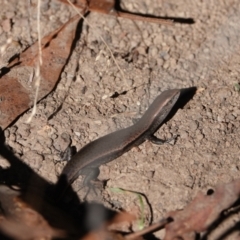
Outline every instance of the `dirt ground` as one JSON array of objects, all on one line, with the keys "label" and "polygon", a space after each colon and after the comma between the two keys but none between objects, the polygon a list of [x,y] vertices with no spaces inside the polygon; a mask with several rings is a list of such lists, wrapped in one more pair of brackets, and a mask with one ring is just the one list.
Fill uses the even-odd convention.
[{"label": "dirt ground", "polygon": [[[91,141],[106,134],[131,125],[135,119],[140,117],[158,94],[167,89],[197,87],[197,91],[193,98],[166,123],[161,128],[156,135],[164,139],[178,134],[176,141],[159,146],[147,141],[137,148],[133,149],[117,159],[100,167],[100,179],[104,180],[109,179],[106,190],[98,194],[97,199],[114,208],[139,212],[139,201],[137,195],[112,191],[112,188],[121,188],[142,193],[147,197],[149,203],[145,203],[146,226],[153,216],[153,221],[163,218],[168,211],[180,209],[187,205],[199,191],[206,191],[219,183],[226,183],[240,177],[240,139],[237,132],[240,127],[240,96],[237,86],[239,82],[240,62],[240,0],[216,0],[204,1],[182,0],[121,0],[122,8],[132,12],[162,16],[194,19],[195,24],[184,24],[176,23],[172,26],[167,26],[113,17],[96,13],[87,15],[88,25],[84,21],[80,39],[70,58],[54,91],[39,102],[36,115],[30,124],[25,124],[32,110],[22,115],[14,125],[5,130],[7,142],[17,154],[39,174],[52,183],[56,181],[65,163],[60,160],[60,154],[70,142],[78,150]],[[36,1],[1,0],[0,45],[4,45],[9,37],[14,40],[2,57],[2,63],[15,54],[20,52],[37,40]],[[43,0],[41,10],[42,36],[63,25],[75,13],[72,8],[53,0]],[[124,78],[100,38],[101,34],[111,49],[120,67],[124,73]],[[78,178],[72,186],[83,197],[86,190],[78,191],[81,186],[82,179]],[[164,232],[157,232],[156,237],[162,237]],[[5,160],[1,158],[1,165],[6,166]],[[63,136],[70,140],[64,142]],[[235,218],[228,225],[234,224]],[[112,98],[116,92],[119,96]],[[213,234],[212,239],[217,239]],[[89,196],[90,199],[97,196]]]}]

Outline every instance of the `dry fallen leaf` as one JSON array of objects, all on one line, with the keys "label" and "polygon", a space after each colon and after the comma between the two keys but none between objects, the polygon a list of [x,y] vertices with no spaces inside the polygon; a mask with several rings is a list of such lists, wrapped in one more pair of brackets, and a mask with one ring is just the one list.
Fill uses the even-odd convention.
[{"label": "dry fallen leaf", "polygon": [[166,225],[166,234],[164,239],[167,240],[177,239],[178,237],[185,240],[195,240],[195,233],[199,233],[207,230],[211,225],[215,221],[219,218],[222,211],[232,206],[232,204],[236,202],[240,195],[240,179],[239,179],[227,184],[221,184],[216,187],[214,191],[210,191],[208,195],[202,193],[198,193],[196,197],[193,200],[186,208],[181,211],[175,211],[168,213],[167,217],[171,217],[174,221]]},{"label": "dry fallen leaf", "polygon": [[47,221],[36,211],[27,204],[20,199],[19,197],[21,193],[19,191],[13,190],[6,186],[2,185],[0,187],[0,194],[1,208],[5,215],[1,215],[0,222],[0,230],[8,236],[13,238],[22,240],[27,239],[51,239],[54,237],[63,237],[66,235],[64,231],[59,229],[56,229],[49,225]]},{"label": "dry fallen leaf", "polygon": [[[22,113],[33,105],[35,94],[35,81],[34,77],[35,73],[35,69],[38,64],[39,54],[38,44],[37,42],[19,55],[19,58],[11,62],[7,67],[9,72],[0,78],[0,126],[3,130]],[[73,41],[75,37],[76,28],[80,18],[79,16],[75,16],[58,29],[46,36],[41,40],[42,46],[42,55],[43,63],[40,69],[41,75],[41,83],[39,91],[38,100],[40,100],[52,91],[56,84],[71,52]]]}]

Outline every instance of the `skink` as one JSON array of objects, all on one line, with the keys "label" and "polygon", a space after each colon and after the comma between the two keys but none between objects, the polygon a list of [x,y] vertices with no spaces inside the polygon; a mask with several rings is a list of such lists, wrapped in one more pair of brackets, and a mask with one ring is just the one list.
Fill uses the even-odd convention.
[{"label": "skink", "polygon": [[135,124],[129,127],[114,132],[99,138],[89,143],[73,156],[71,160],[67,163],[62,172],[62,176],[64,176],[69,184],[70,184],[77,179],[79,175],[84,175],[86,176],[83,183],[84,185],[89,182],[89,180],[98,175],[99,171],[98,167],[103,164],[107,163],[117,158],[132,148],[141,144],[147,139],[157,144],[162,144],[168,141],[159,139],[153,135],[160,126],[175,104],[179,97],[180,93],[180,89],[174,89],[172,90],[167,90],[161,93],[154,101],[139,121]]}]

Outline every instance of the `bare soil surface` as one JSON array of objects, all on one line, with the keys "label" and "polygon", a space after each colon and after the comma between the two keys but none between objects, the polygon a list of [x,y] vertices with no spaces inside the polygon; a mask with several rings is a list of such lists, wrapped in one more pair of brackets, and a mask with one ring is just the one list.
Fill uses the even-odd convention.
[{"label": "bare soil surface", "polygon": [[[99,179],[108,180],[106,189],[95,196],[92,192],[88,200],[97,199],[114,208],[140,212],[140,203],[136,194],[114,192],[111,188],[121,188],[144,194],[148,200],[145,204],[146,226],[153,216],[153,221],[163,218],[168,211],[180,209],[187,205],[198,191],[206,191],[219,183],[229,182],[240,177],[240,140],[238,132],[240,127],[240,96],[237,86],[239,82],[240,62],[240,0],[216,0],[204,1],[182,0],[121,0],[122,8],[132,12],[171,17],[194,18],[195,24],[176,24],[168,26],[130,20],[94,13],[88,14],[87,19],[89,25],[83,20],[81,35],[54,91],[39,102],[36,115],[30,124],[25,123],[31,114],[31,109],[23,115],[10,127],[5,131],[6,141],[18,155],[38,173],[50,182],[56,182],[65,164],[60,157],[60,152],[64,151],[70,142],[78,150],[91,141],[116,130],[130,126],[134,120],[142,115],[157,95],[167,89],[197,87],[197,91],[193,98],[166,123],[159,130],[156,135],[163,139],[178,134],[176,141],[159,146],[147,141],[141,145],[108,164],[101,166]],[[14,40],[1,57],[2,65],[12,56],[22,51],[37,40],[37,1],[31,1],[3,0],[1,4],[0,45],[4,45],[9,37]],[[56,1],[44,0],[41,7],[41,20],[42,36],[60,26],[77,13],[73,9]],[[85,188],[80,191],[82,179],[78,178],[72,185],[82,198],[86,192]],[[100,37],[107,42],[124,74],[124,78]],[[234,225],[235,220],[229,221],[228,226]],[[1,165],[6,166],[5,160],[1,159]],[[117,93],[121,95],[114,98],[110,97]],[[157,236],[161,237],[163,233],[158,231]],[[213,234],[212,239],[217,239]],[[234,239],[233,235],[228,239]]]}]

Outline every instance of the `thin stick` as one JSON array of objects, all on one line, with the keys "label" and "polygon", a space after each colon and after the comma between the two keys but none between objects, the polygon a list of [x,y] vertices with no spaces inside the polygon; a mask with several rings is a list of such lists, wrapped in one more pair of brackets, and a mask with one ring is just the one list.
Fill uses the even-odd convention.
[{"label": "thin stick", "polygon": [[140,231],[138,231],[134,233],[129,234],[126,236],[125,237],[126,240],[132,240],[137,238],[138,237],[145,235],[145,234],[153,231],[157,229],[161,230],[164,226],[170,222],[171,222],[171,220],[167,218],[168,219],[163,219],[157,223],[151,225]]},{"label": "thin stick", "polygon": [[134,14],[123,12],[116,11],[114,12],[115,11],[107,13],[114,16],[130,19],[132,20],[136,20],[148,22],[159,24],[169,25],[173,25],[173,20],[164,19],[149,17],[142,16]]},{"label": "thin stick", "polygon": [[41,79],[41,74],[42,58],[41,40],[41,26],[40,21],[41,11],[41,0],[38,0],[37,13],[37,22],[38,40],[38,52],[39,52],[38,56],[39,56],[38,60],[38,64],[36,68],[36,81],[35,85],[36,89],[34,101],[34,104],[33,109],[31,114],[27,120],[27,121],[25,122],[30,123],[35,114],[36,114],[37,110],[37,102],[38,98],[39,90]]}]

